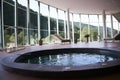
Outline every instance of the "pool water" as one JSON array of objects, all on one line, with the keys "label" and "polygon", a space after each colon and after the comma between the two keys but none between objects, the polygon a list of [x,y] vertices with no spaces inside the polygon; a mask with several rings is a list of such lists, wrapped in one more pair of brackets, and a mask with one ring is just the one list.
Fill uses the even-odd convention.
[{"label": "pool water", "polygon": [[116,56],[107,55],[94,53],[90,54],[92,53],[68,53],[70,54],[66,53],[61,53],[63,54],[54,54],[40,55],[32,57],[29,57],[21,61],[16,61],[19,62],[31,64],[37,64],[48,65],[63,66],[78,66],[90,64],[94,64],[97,63],[110,61],[118,59],[118,57]]}]

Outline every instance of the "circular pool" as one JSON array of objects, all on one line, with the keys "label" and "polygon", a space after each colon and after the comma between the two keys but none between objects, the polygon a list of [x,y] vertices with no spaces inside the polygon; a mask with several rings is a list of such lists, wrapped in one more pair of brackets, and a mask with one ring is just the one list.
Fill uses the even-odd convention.
[{"label": "circular pool", "polygon": [[80,77],[91,76],[102,75],[108,73],[114,72],[119,70],[120,66],[120,52],[118,51],[105,49],[89,48],[66,48],[64,49],[56,49],[44,50],[29,52],[21,54],[16,54],[13,56],[12,56],[2,59],[2,65],[5,70],[13,72],[18,73],[25,75],[39,76],[42,77]]}]

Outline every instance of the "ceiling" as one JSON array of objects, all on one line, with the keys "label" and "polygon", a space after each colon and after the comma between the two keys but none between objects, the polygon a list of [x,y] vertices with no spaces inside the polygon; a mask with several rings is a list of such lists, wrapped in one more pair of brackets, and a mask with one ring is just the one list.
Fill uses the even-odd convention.
[{"label": "ceiling", "polygon": [[120,0],[37,0],[40,1],[51,6],[64,10],[70,9],[69,10],[70,12],[74,13],[78,13],[93,14],[102,14],[102,11],[105,10],[106,14],[111,14],[115,13],[120,12]]}]

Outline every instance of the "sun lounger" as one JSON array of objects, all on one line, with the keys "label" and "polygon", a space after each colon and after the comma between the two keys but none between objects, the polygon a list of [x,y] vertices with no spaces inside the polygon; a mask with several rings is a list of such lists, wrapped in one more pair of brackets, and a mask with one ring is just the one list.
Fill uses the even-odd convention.
[{"label": "sun lounger", "polygon": [[67,42],[71,43],[71,40],[69,39],[64,39],[58,35],[53,35],[56,36],[61,42],[62,43],[66,43]]},{"label": "sun lounger", "polygon": [[115,42],[113,41],[119,40],[120,42],[120,33],[116,34],[113,38],[108,38],[104,39],[105,42],[110,41]]}]

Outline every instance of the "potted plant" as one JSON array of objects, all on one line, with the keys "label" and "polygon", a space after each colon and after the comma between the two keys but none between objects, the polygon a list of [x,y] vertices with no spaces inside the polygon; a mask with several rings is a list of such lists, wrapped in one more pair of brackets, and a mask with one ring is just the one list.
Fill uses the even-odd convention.
[{"label": "potted plant", "polygon": [[41,38],[39,41],[39,45],[42,45],[43,44],[43,40]]},{"label": "potted plant", "polygon": [[87,34],[84,36],[86,39],[87,44],[89,40],[89,36],[91,35]]}]

